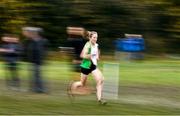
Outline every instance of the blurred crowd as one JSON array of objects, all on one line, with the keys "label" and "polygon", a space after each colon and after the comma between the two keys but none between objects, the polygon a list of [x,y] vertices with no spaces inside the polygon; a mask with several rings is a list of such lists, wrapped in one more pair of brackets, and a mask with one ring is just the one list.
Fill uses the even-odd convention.
[{"label": "blurred crowd", "polygon": [[5,63],[6,79],[7,87],[11,89],[16,89],[16,90],[20,89],[21,82],[19,76],[18,71],[19,73],[18,67],[18,63],[19,61],[23,61],[28,62],[31,66],[29,67],[29,71],[31,72],[30,76],[31,81],[30,86],[30,90],[37,93],[45,93],[48,91],[47,90],[43,82],[43,80],[41,74],[41,68],[43,64],[43,62],[47,54],[48,42],[48,40],[41,36],[43,31],[43,29],[42,28],[34,27],[26,27],[22,28],[22,35],[27,39],[23,42],[20,42],[19,36],[11,34],[6,34],[2,36],[2,43],[0,49],[1,54]]},{"label": "blurred crowd", "polygon": [[[18,68],[19,66],[19,62],[21,61],[25,62],[29,64],[28,69],[30,73],[29,77],[30,79],[30,91],[37,93],[47,93],[48,89],[44,82],[44,81],[41,70],[45,60],[48,53],[48,48],[49,44],[48,39],[47,39],[41,35],[43,35],[43,29],[38,27],[26,27],[22,28],[22,34],[26,39],[22,42],[19,37],[18,35],[10,34],[4,34],[1,38],[2,41],[0,47],[0,52],[2,57],[5,64],[5,78],[8,89],[19,90],[20,90],[21,86],[21,80],[19,74],[22,68]],[[77,78],[79,79],[80,67],[80,66],[82,59],[80,56],[82,50],[87,40],[88,31],[81,27],[67,27],[66,31],[68,36],[67,41],[66,47],[60,47],[60,51],[64,51],[73,53],[72,63],[73,69],[74,72],[78,72]]]}]

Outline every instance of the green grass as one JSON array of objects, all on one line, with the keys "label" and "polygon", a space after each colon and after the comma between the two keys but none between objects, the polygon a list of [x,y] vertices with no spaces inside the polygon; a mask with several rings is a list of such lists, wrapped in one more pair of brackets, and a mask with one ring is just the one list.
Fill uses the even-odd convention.
[{"label": "green grass", "polygon": [[[119,95],[119,99],[115,100],[109,100],[107,106],[99,106],[96,102],[95,94],[83,96],[79,96],[75,97],[75,100],[72,104],[66,94],[66,90],[67,84],[72,77],[73,73],[70,70],[70,66],[65,62],[49,62],[43,69],[43,74],[49,88],[50,92],[49,94],[36,94],[28,92],[18,92],[6,89],[4,82],[4,76],[3,66],[1,62],[0,75],[0,114],[14,114],[18,115],[22,114],[31,114],[29,115],[38,114],[36,115],[45,114],[50,114],[48,115],[57,114],[69,114],[69,115],[73,114],[80,115],[87,114],[92,115],[90,114],[112,115],[112,114],[116,115],[120,114],[125,115],[125,114],[132,115],[143,115],[147,114],[152,115],[180,115],[180,61],[176,60],[148,60],[150,61],[132,62],[120,62],[120,68]],[[22,87],[28,89],[28,73],[30,73],[26,69],[30,67],[22,62],[20,75],[22,82]],[[92,78],[89,78],[90,85],[95,85],[95,84]],[[102,70],[102,63],[100,67]]]},{"label": "green grass", "polygon": [[180,80],[180,62],[178,61],[144,61],[146,62],[141,62],[127,63],[122,63],[121,67],[120,65],[120,70],[121,80],[125,82],[139,83],[150,84],[167,85],[179,86]]}]

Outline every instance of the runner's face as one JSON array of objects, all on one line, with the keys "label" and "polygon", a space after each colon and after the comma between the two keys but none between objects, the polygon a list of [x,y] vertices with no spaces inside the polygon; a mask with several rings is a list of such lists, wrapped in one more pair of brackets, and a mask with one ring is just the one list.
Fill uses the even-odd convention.
[{"label": "runner's face", "polygon": [[94,44],[97,42],[98,35],[97,34],[93,34],[91,38],[90,39],[91,43]]}]

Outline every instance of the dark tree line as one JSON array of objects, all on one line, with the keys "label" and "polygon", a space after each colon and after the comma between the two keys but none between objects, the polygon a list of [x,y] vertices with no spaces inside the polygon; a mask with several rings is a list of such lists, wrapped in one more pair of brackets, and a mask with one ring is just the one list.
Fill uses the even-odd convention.
[{"label": "dark tree line", "polygon": [[124,33],[135,33],[142,34],[146,40],[147,50],[149,52],[153,52],[157,53],[162,52],[171,52],[180,53],[180,46],[179,48],[180,40],[180,0],[0,0],[0,34],[8,33],[12,33],[21,34],[21,27],[26,26],[39,26],[45,28],[45,35],[51,43],[51,48],[56,50],[57,46],[64,45],[67,37],[66,32],[66,26],[81,26],[86,28],[90,30],[96,30],[99,34],[99,40],[102,49],[113,50],[113,40],[124,37]]}]

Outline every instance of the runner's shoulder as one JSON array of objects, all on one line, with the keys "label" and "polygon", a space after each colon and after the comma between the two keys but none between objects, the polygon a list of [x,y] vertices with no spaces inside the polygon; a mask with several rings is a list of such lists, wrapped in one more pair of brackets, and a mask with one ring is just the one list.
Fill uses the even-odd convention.
[{"label": "runner's shoulder", "polygon": [[89,40],[87,43],[86,41],[85,48],[90,48],[90,45],[91,47]]}]

